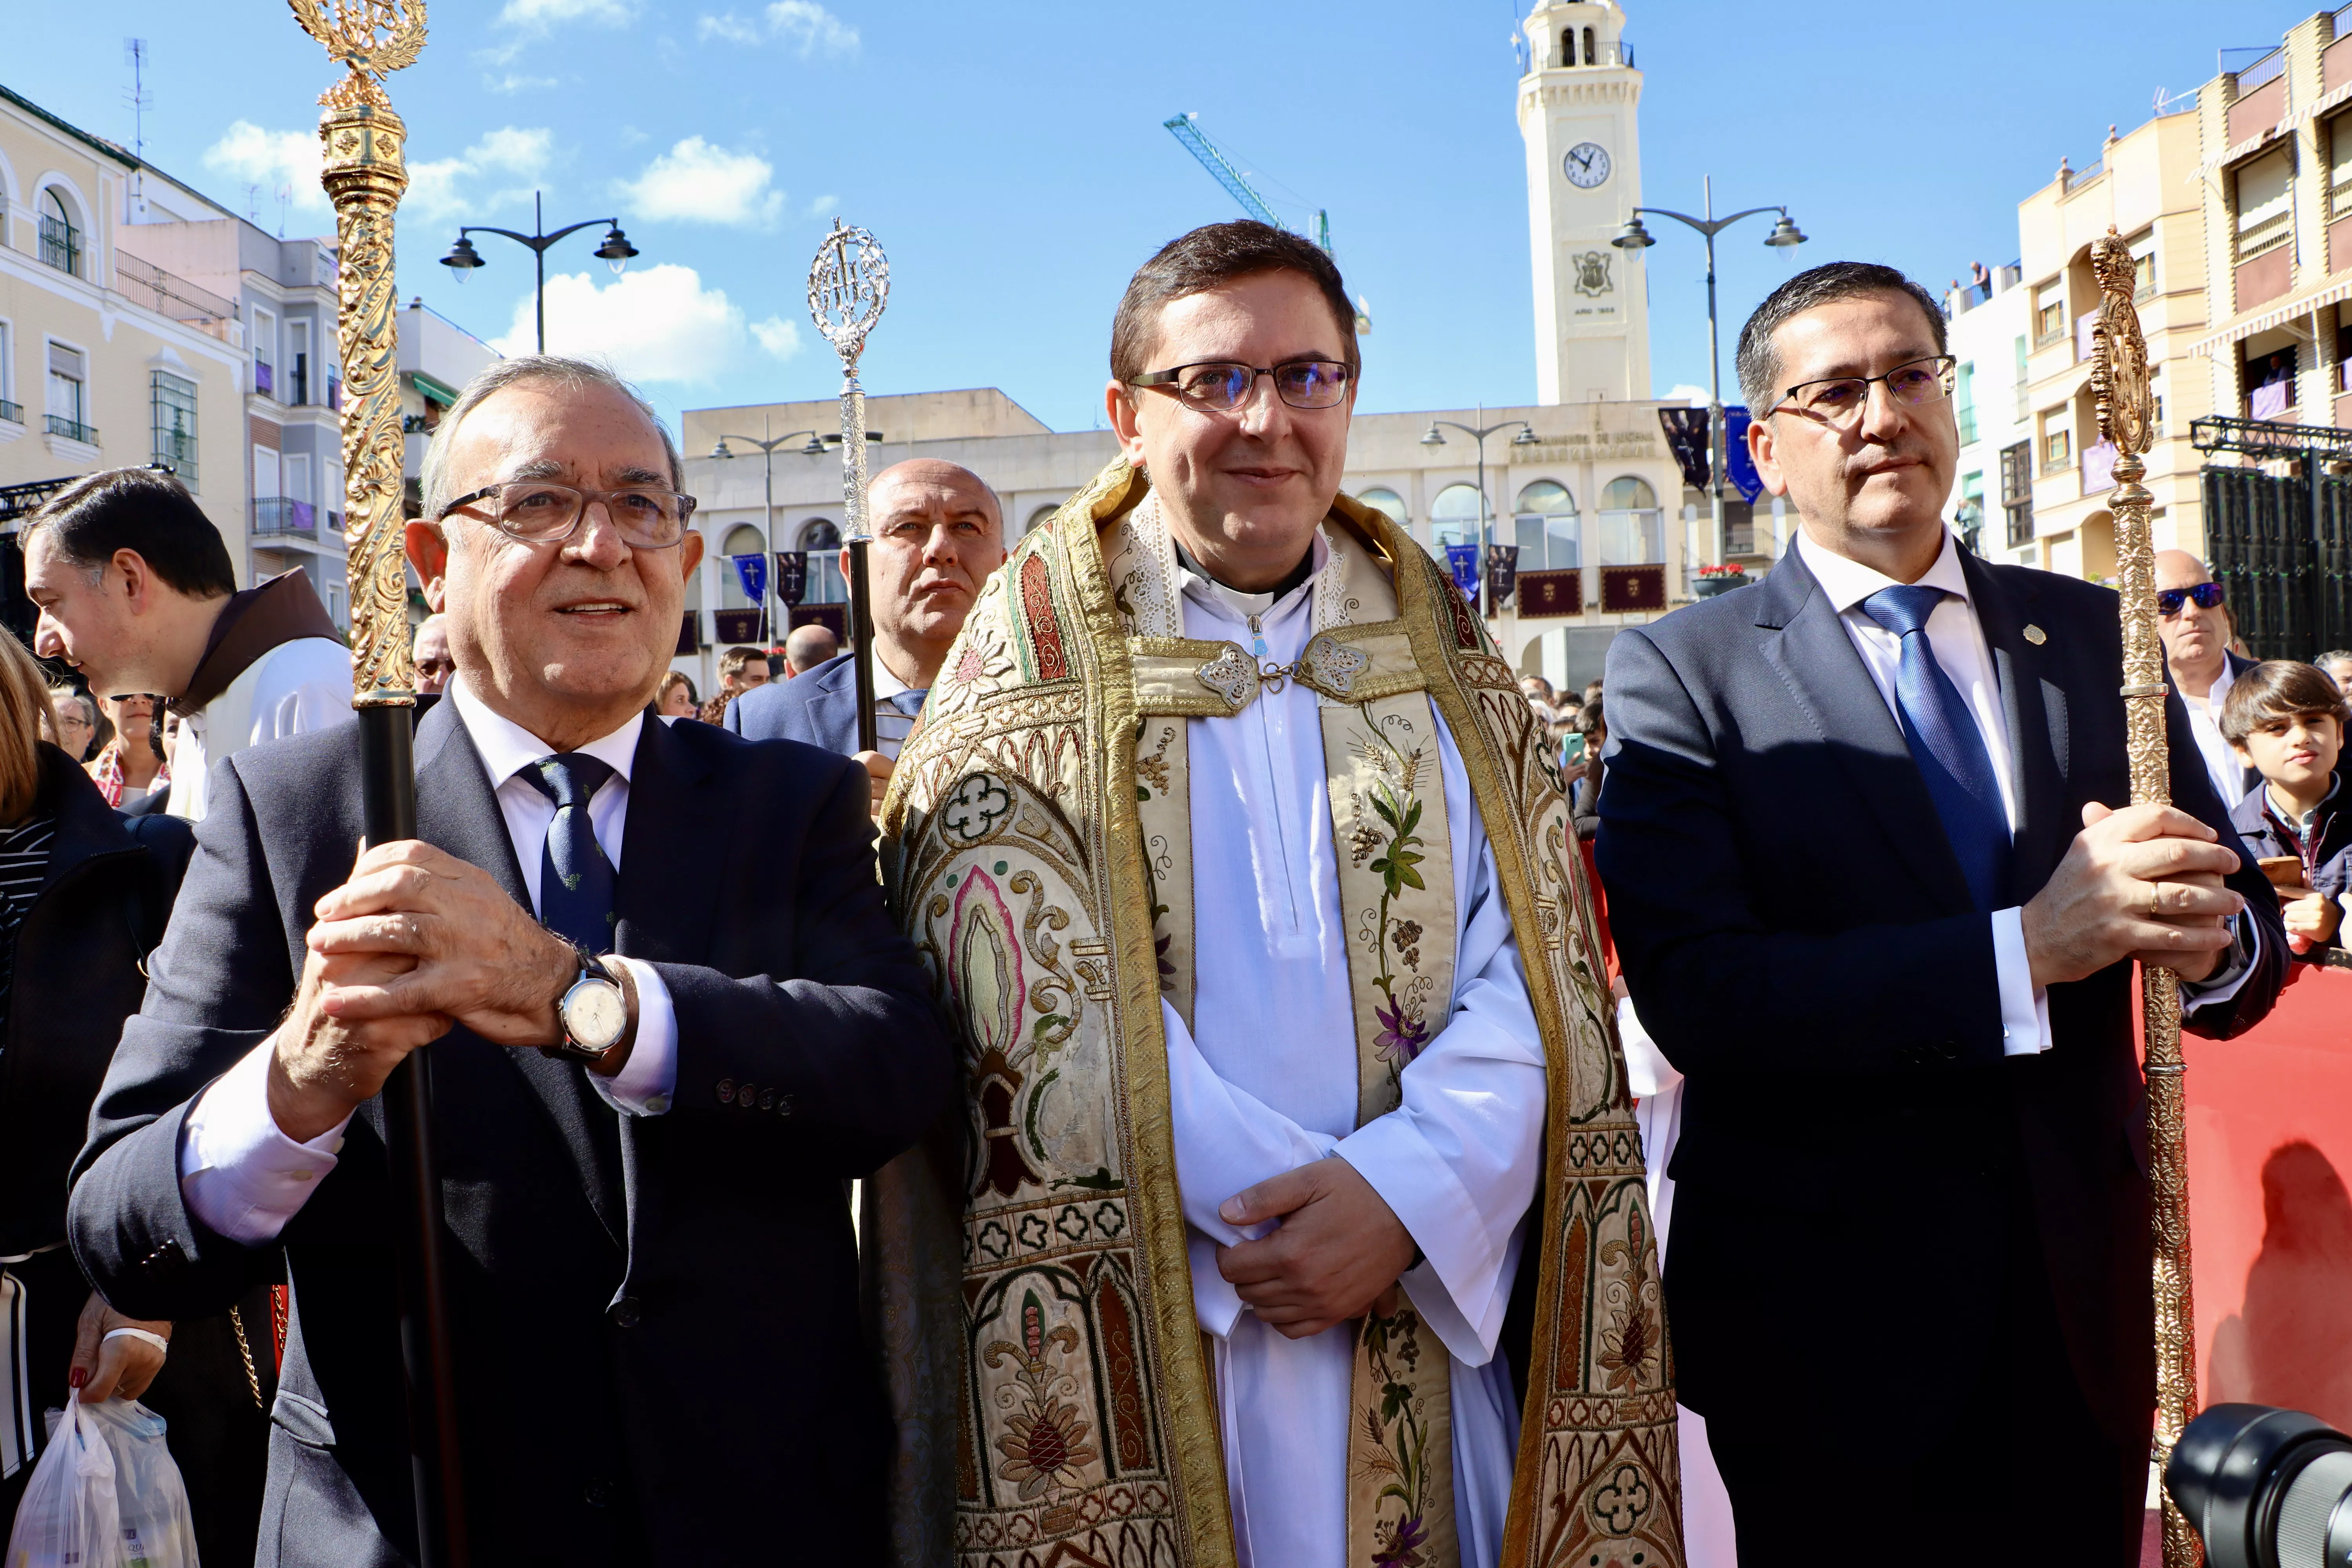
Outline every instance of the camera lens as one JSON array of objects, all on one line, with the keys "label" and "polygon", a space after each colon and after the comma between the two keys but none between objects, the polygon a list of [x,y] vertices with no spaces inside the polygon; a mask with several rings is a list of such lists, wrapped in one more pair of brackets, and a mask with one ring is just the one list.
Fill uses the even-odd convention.
[{"label": "camera lens", "polygon": [[2209,1568],[2352,1568],[2352,1440],[2308,1414],[2233,1403],[2210,1407],[2187,1427],[2165,1472],[2165,1487],[2204,1542]]}]

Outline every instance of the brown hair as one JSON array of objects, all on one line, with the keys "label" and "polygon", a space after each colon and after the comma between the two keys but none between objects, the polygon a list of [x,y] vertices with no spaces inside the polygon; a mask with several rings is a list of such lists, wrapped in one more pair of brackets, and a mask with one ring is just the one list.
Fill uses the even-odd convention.
[{"label": "brown hair", "polygon": [[2346,719],[2346,700],[2331,678],[2315,665],[2285,660],[2270,660],[2256,665],[2240,674],[2231,685],[2217,725],[2224,739],[2235,744],[2266,723],[2290,717],[2335,717],[2340,723]]},{"label": "brown hair", "polygon": [[36,535],[47,533],[59,556],[94,576],[122,549],[138,554],[160,581],[181,595],[202,600],[235,592],[234,568],[221,534],[177,477],[153,468],[126,468],[101,471],[79,479],[47,500],[20,531],[21,543],[28,551]]},{"label": "brown hair", "polygon": [[43,719],[50,712],[51,695],[39,666],[16,637],[0,631],[0,825],[16,825],[31,811],[39,792],[42,770],[39,752]]},{"label": "brown hair", "polygon": [[1239,220],[1201,226],[1166,244],[1133,275],[1113,318],[1109,359],[1112,377],[1124,384],[1151,369],[1145,360],[1156,339],[1161,308],[1175,300],[1203,292],[1244,278],[1274,271],[1296,271],[1318,285],[1339,325],[1344,359],[1352,375],[1360,366],[1353,306],[1349,301],[1339,272],[1329,256],[1306,238],[1255,220]]},{"label": "brown hair", "polygon": [[755,647],[739,646],[727,648],[719,658],[718,668],[722,681],[738,677],[748,665],[756,662],[766,665],[768,656],[761,650]]},{"label": "brown hair", "polygon": [[656,689],[655,703],[657,708],[674,686],[685,686],[689,702],[698,706],[699,700],[690,678],[682,671],[673,669],[666,673]]}]

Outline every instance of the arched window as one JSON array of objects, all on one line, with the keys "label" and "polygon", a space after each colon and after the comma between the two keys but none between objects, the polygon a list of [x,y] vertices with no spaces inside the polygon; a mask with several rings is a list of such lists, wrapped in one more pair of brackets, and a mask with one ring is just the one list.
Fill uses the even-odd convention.
[{"label": "arched window", "polygon": [[1576,65],[1575,29],[1571,27],[1564,27],[1560,36],[1559,66],[1570,68]]},{"label": "arched window", "polygon": [[1444,488],[1434,500],[1431,512],[1433,551],[1441,553],[1447,545],[1478,543],[1482,506],[1478,490],[1471,485],[1458,484]]},{"label": "arched window", "polygon": [[82,237],[59,191],[54,186],[43,188],[37,205],[41,261],[59,270],[79,276]]},{"label": "arched window", "polygon": [[1576,568],[1581,565],[1580,524],[1574,500],[1566,488],[1551,480],[1533,482],[1521,490],[1515,507],[1515,540],[1519,551],[1517,565],[1521,570]]},{"label": "arched window", "polygon": [[1048,522],[1059,509],[1058,503],[1050,503],[1035,508],[1028,518],[1024,532],[1033,531]]},{"label": "arched window", "polygon": [[1598,553],[1600,565],[1641,564],[1664,562],[1664,528],[1654,489],[1646,480],[1628,475],[1612,480],[1604,489],[1599,524]]},{"label": "arched window", "polygon": [[1589,26],[1583,29],[1583,61],[1585,65],[1590,66],[1599,63],[1596,57],[1594,30]]},{"label": "arched window", "polygon": [[[740,577],[731,560],[722,559],[719,564],[719,608],[759,608],[743,591]],[[765,550],[765,541],[759,530],[749,524],[738,524],[726,531],[721,552],[724,557],[746,554],[759,554]]]},{"label": "arched window", "polygon": [[1359,493],[1355,499],[1363,504],[1381,512],[1401,529],[1410,530],[1409,518],[1403,500],[1394,490],[1382,487],[1371,487]]},{"label": "arched window", "polygon": [[848,598],[846,582],[840,569],[838,552],[842,541],[838,526],[827,519],[811,520],[800,528],[796,547],[808,552],[804,604],[846,603]]}]

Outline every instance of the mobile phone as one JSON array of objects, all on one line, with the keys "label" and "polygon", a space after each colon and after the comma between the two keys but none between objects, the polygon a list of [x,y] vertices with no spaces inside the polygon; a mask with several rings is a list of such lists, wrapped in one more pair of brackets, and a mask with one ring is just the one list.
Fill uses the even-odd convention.
[{"label": "mobile phone", "polygon": [[1572,766],[1580,764],[1584,761],[1587,736],[1580,732],[1571,732],[1564,738],[1564,766]]}]

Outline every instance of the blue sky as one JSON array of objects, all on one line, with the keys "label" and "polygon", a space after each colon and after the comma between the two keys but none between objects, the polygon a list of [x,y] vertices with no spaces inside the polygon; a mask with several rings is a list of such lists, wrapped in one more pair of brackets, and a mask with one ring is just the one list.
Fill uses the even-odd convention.
[{"label": "blue sky", "polygon": [[[839,372],[804,312],[805,267],[834,211],[874,230],[891,258],[895,292],[863,367],[872,393],[996,384],[1057,429],[1097,423],[1110,311],[1131,268],[1168,237],[1236,210],[1160,123],[1188,110],[1290,216],[1327,207],[1340,264],[1374,314],[1361,408],[1370,411],[1529,403],[1535,395],[1523,153],[1514,121],[1510,0],[1197,0],[1150,6],[1103,0],[439,0],[420,63],[391,79],[417,179],[401,216],[401,287],[482,336],[529,344],[530,255],[494,237],[478,242],[489,265],[461,289],[437,262],[463,221],[528,229],[531,190],[546,192],[550,224],[617,215],[643,254],[615,289],[587,230],[551,254],[550,348],[607,352],[666,408],[829,395]],[[1696,211],[1710,172],[1723,209],[1784,201],[1809,237],[1794,266],[1853,256],[1893,262],[1933,285],[2016,255],[2015,203],[2049,180],[2062,155],[2089,163],[2109,123],[2140,123],[2158,87],[2179,93],[2213,75],[2218,47],[2271,44],[2309,5],[2138,0],[2128,8],[2017,0],[1836,9],[1706,0],[1630,0],[1627,36],[1646,79],[1641,113],[1645,204]],[[131,140],[124,37],[149,39],[147,153],[156,165],[289,236],[331,226],[305,167],[330,65],[280,3],[1,0],[0,82],[96,133]],[[1696,237],[1663,223],[1649,258],[1655,391],[1706,381],[1703,262]],[[1724,335],[1790,269],[1755,219],[1721,242]]]}]

